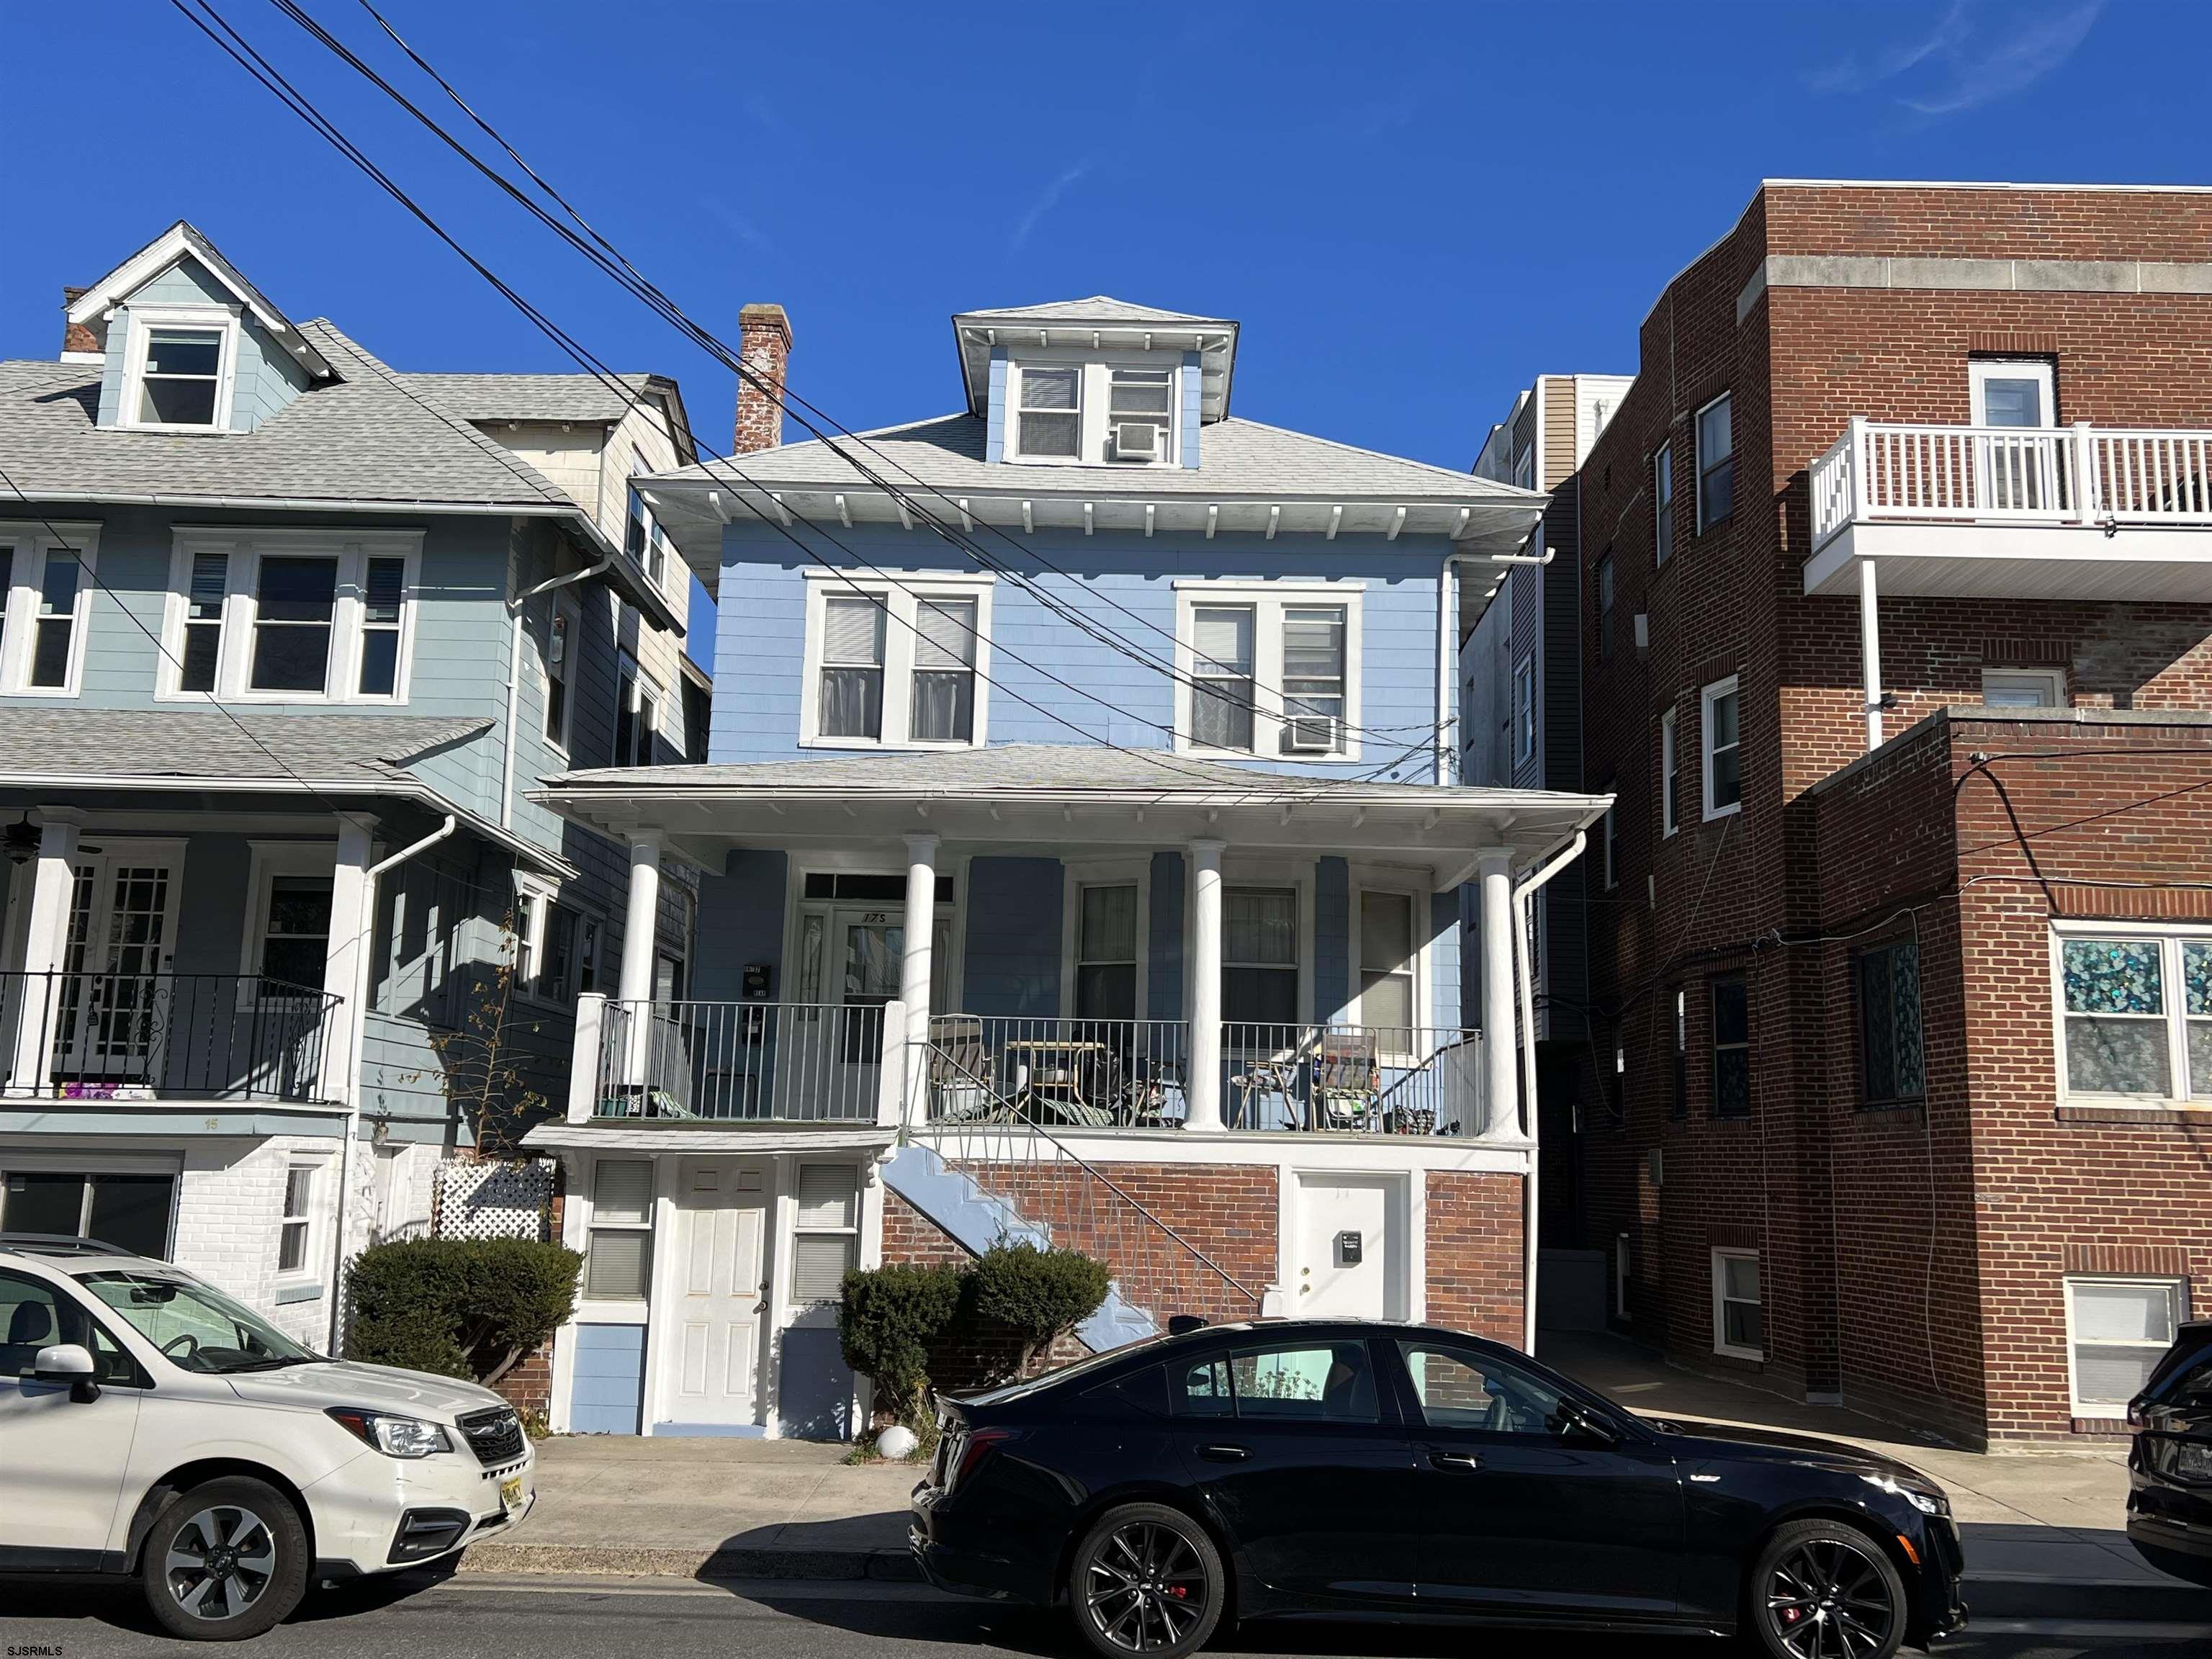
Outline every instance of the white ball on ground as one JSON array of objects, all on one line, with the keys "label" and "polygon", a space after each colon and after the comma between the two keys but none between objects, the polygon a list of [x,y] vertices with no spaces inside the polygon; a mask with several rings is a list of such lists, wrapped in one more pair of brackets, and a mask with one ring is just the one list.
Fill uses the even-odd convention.
[{"label": "white ball on ground", "polygon": [[877,1437],[877,1449],[883,1456],[893,1460],[904,1460],[915,1451],[918,1444],[917,1437],[907,1427],[896,1425],[881,1431]]}]

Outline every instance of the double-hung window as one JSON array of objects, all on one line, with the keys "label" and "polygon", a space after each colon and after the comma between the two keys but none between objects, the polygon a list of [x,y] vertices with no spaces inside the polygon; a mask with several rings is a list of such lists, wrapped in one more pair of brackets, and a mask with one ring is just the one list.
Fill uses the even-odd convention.
[{"label": "double-hung window", "polygon": [[599,920],[552,897],[549,890],[533,882],[519,890],[516,913],[516,990],[538,1002],[562,1006],[572,1005],[579,993],[599,989]]},{"label": "double-hung window", "polygon": [[2148,1385],[2151,1373],[2175,1340],[2179,1325],[2189,1317],[2188,1281],[2178,1278],[2067,1277],[2064,1286],[2069,1355],[2069,1390],[2072,1415],[2079,1419],[2118,1420],[2125,1417],[2129,1402]]},{"label": "double-hung window", "polygon": [[594,1168],[581,1296],[587,1300],[643,1301],[649,1284],[653,1203],[653,1164],[647,1160],[600,1158]]},{"label": "double-hung window", "polygon": [[1360,890],[1358,907],[1359,1024],[1377,1032],[1380,1050],[1398,1055],[1416,1051],[1413,1029],[1424,1023],[1418,1018],[1417,973],[1419,950],[1415,927],[1416,899],[1412,893],[1368,887]]},{"label": "double-hung window", "polygon": [[[634,481],[628,486],[624,544],[626,555],[639,566],[656,590],[663,586],[665,564],[665,536],[641,489]],[[648,473],[652,470],[641,451],[633,451],[633,477]]]},{"label": "double-hung window", "polygon": [[1078,888],[1073,1012],[1080,1020],[1129,1020],[1137,1018],[1139,884],[1134,881],[1087,884]]},{"label": "double-hung window", "polygon": [[1280,747],[1284,754],[1333,753],[1343,746],[1346,699],[1346,629],[1344,607],[1293,605],[1283,609],[1283,695],[1285,717]]},{"label": "double-hung window", "polygon": [[1670,446],[1663,443],[1653,454],[1651,461],[1654,520],[1654,566],[1663,566],[1672,555],[1674,540],[1674,473]]},{"label": "double-hung window", "polygon": [[1109,459],[1121,463],[1172,464],[1174,370],[1164,368],[1115,368],[1110,370],[1107,441]]},{"label": "double-hung window", "polygon": [[1671,1034],[1669,1117],[1679,1120],[1686,1118],[1688,1097],[1688,1026],[1686,988],[1677,986],[1671,994]]},{"label": "double-hung window", "polygon": [[1083,371],[1081,366],[1025,363],[1016,368],[1017,404],[1015,421],[1017,453],[1020,457],[1074,459],[1081,455],[1082,397]]},{"label": "double-hung window", "polygon": [[332,877],[276,872],[269,876],[259,966],[264,980],[319,991],[326,976],[333,899]]},{"label": "double-hung window", "polygon": [[891,586],[855,587],[825,570],[808,585],[801,723],[801,742],[828,747],[972,747],[986,741],[991,580],[983,577],[898,576]]},{"label": "double-hung window", "polygon": [[1869,1106],[1915,1101],[1925,1094],[1917,943],[1909,937],[1871,948],[1861,953],[1856,963],[1860,1018],[1863,1099]]},{"label": "double-hung window", "polygon": [[1227,1024],[1246,1028],[1288,1026],[1297,1020],[1299,998],[1299,894],[1294,887],[1238,886],[1224,889],[1222,1018]]},{"label": "double-hung window", "polygon": [[1176,747],[1180,752],[1249,755],[1329,762],[1356,759],[1358,752],[1361,592],[1354,584],[1193,580],[1177,582]]},{"label": "double-hung window", "polygon": [[1671,707],[1662,714],[1660,732],[1662,836],[1672,836],[1680,826],[1680,751],[1677,711]]},{"label": "double-hung window", "polygon": [[1696,418],[1698,479],[1698,526],[1700,532],[1730,516],[1733,509],[1734,482],[1734,454],[1731,398],[1724,393],[1698,410]]},{"label": "double-hung window", "polygon": [[663,692],[626,652],[618,656],[613,745],[611,764],[617,767],[645,767],[658,764],[658,741],[662,717]]},{"label": "double-hung window", "polygon": [[0,524],[0,692],[38,696],[75,696],[82,678],[97,542],[96,526]]},{"label": "double-hung window", "polygon": [[421,536],[407,532],[260,532],[209,527],[178,532],[156,694],[164,698],[204,694],[248,701],[391,703],[405,702]]},{"label": "double-hung window", "polygon": [[1743,974],[1717,975],[1708,982],[1711,1018],[1711,1109],[1715,1117],[1727,1119],[1747,1117],[1751,1113],[1750,1026],[1747,980]]},{"label": "double-hung window", "polygon": [[793,1254],[792,1302],[804,1307],[838,1301],[845,1275],[859,1265],[859,1193],[855,1170],[848,1165],[803,1164],[799,1168]]},{"label": "double-hung window", "polygon": [[2093,931],[2069,927],[2057,933],[2054,943],[2064,1093],[2078,1097],[2122,1097],[2181,1102],[2212,1102],[2212,933],[2158,932],[2106,926]]},{"label": "double-hung window", "polygon": [[1535,744],[1536,707],[1536,678],[1534,655],[1524,656],[1514,669],[1514,697],[1513,714],[1514,753],[1516,764],[1527,763],[1534,757]]},{"label": "double-hung window", "polygon": [[209,432],[223,430],[229,423],[240,324],[223,307],[204,306],[131,307],[119,423],[126,427],[166,430]]},{"label": "double-hung window", "polygon": [[580,611],[571,603],[557,598],[549,617],[542,658],[544,677],[543,707],[544,741],[566,753],[570,741],[571,684],[574,670],[572,647],[580,633]]},{"label": "double-hung window", "polygon": [[1197,748],[1250,752],[1255,741],[1255,608],[1249,605],[1207,605],[1194,609],[1193,631],[1192,742]]},{"label": "double-hung window", "polygon": [[318,1161],[298,1161],[288,1165],[279,1230],[277,1271],[280,1278],[303,1278],[313,1273],[311,1251],[317,1178],[320,1166]]},{"label": "double-hung window", "polygon": [[1704,818],[1710,820],[1738,810],[1741,803],[1739,697],[1737,678],[1732,676],[1704,688],[1701,699]]},{"label": "double-hung window", "polygon": [[1713,1351],[1725,1356],[1753,1360],[1764,1359],[1763,1292],[1760,1260],[1757,1251],[1714,1248],[1711,1252]]},{"label": "double-hung window", "polygon": [[1594,584],[1596,607],[1595,654],[1601,663],[1610,659],[1613,647],[1614,583],[1614,561],[1609,550],[1598,557],[1594,570]]}]

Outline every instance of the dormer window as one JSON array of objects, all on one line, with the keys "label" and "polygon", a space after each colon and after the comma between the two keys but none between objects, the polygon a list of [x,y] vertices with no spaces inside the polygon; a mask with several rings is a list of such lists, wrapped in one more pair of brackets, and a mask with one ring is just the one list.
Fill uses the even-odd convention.
[{"label": "dormer window", "polygon": [[1173,373],[1168,369],[1115,368],[1110,372],[1109,459],[1126,462],[1158,462],[1169,459]]},{"label": "dormer window", "polygon": [[1077,366],[1024,365],[1018,371],[1018,453],[1024,457],[1079,459],[1081,445],[1081,368]]},{"label": "dormer window", "polygon": [[123,405],[127,424],[143,428],[191,431],[217,431],[228,428],[234,353],[234,320],[217,307],[132,308],[130,378]]}]

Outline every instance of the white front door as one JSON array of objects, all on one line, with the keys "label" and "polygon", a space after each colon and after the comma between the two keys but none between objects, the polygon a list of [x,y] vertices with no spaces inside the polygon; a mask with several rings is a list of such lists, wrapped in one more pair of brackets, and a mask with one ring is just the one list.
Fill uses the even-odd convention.
[{"label": "white front door", "polygon": [[1404,1302],[1404,1228],[1397,1215],[1402,1183],[1389,1176],[1309,1175],[1297,1177],[1297,1267],[1292,1317],[1395,1319],[1407,1316]]},{"label": "white front door", "polygon": [[64,965],[70,976],[60,987],[57,1072],[64,1077],[146,1082],[170,1013],[173,987],[164,977],[171,967],[179,885],[171,858],[119,853],[80,863],[76,868]]},{"label": "white front door", "polygon": [[686,1158],[680,1166],[675,1225],[676,1260],[671,1277],[672,1316],[667,1322],[664,1422],[697,1426],[741,1426],[757,1423],[761,1339],[768,1297],[763,1248],[768,1194],[765,1166],[729,1158]]}]

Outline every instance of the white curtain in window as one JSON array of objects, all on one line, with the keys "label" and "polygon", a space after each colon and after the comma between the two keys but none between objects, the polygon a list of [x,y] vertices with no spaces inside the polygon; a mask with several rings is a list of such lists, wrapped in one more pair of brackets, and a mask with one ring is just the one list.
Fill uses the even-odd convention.
[{"label": "white curtain in window", "polygon": [[1230,889],[1224,892],[1224,960],[1237,964],[1294,966],[1297,961],[1296,894],[1291,890]]}]

